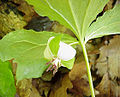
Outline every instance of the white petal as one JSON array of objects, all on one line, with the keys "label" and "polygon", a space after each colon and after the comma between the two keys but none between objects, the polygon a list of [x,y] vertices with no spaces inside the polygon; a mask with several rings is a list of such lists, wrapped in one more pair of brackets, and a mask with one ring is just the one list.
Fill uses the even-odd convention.
[{"label": "white petal", "polygon": [[63,42],[60,42],[60,46],[58,51],[58,55],[57,56],[61,59],[65,61],[67,61],[73,58],[73,56],[74,58],[76,54],[76,50],[71,46]]}]

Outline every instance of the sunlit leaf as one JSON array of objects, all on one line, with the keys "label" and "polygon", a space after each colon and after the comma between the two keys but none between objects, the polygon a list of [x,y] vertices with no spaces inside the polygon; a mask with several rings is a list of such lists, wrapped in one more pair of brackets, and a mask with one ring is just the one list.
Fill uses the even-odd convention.
[{"label": "sunlit leaf", "polygon": [[72,68],[74,64],[75,58],[70,59],[72,60],[64,61],[62,59],[61,64],[62,62],[63,66],[69,68],[67,69],[72,69]]},{"label": "sunlit leaf", "polygon": [[115,34],[120,34],[120,4],[116,6],[111,10],[107,10],[109,11],[105,12],[103,16],[98,18],[97,21],[90,26],[87,31],[85,39],[86,42],[91,39],[101,37],[106,35]]},{"label": "sunlit leaf", "polygon": [[84,38],[86,34],[85,34],[92,21],[96,19],[96,17],[103,9],[105,5],[109,0],[75,0],[77,1],[73,0],[26,0],[29,4],[33,5],[37,13],[43,16],[48,16],[50,19],[59,21],[62,24],[71,29],[78,38],[79,39],[82,41],[84,41]]},{"label": "sunlit leaf", "polygon": [[14,79],[12,72],[12,70],[10,62],[6,61],[8,62],[2,62],[0,59],[0,97],[14,97],[16,92],[15,86]]},{"label": "sunlit leaf", "polygon": [[18,63],[16,76],[18,81],[23,79],[26,78],[35,78],[40,77],[47,67],[45,64],[48,62],[45,58],[44,60],[44,51],[47,45],[48,39],[53,36],[57,36],[62,35],[61,41],[63,41],[67,43],[75,42],[77,40],[66,34],[58,34],[51,32],[45,32],[47,31],[41,32],[36,32],[32,30],[19,30],[17,31],[11,32],[5,36],[1,41],[0,39],[0,58],[4,61],[9,60],[14,58],[14,62]]}]

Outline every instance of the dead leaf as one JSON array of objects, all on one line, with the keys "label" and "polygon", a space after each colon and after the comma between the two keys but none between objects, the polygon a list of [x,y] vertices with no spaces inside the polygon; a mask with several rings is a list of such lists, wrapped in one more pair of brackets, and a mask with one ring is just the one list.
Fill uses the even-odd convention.
[{"label": "dead leaf", "polygon": [[109,1],[106,5],[104,9],[106,11],[113,8],[113,6],[114,0],[109,0]]},{"label": "dead leaf", "polygon": [[41,97],[39,94],[39,93],[36,88],[32,85],[32,80],[31,79],[27,80],[29,79],[25,79],[21,81],[20,81],[17,86],[17,93],[18,93],[20,97]]},{"label": "dead leaf", "polygon": [[44,81],[41,79],[39,79],[37,85],[39,86],[37,87],[40,94],[41,95],[45,95],[45,97],[47,97],[52,86],[52,84],[48,81]]},{"label": "dead leaf", "polygon": [[31,21],[31,19],[35,13],[35,12],[32,6],[31,6],[26,2],[24,1],[26,0],[13,0],[14,2],[15,3],[20,5],[17,7],[19,11],[23,12],[25,14],[24,17],[25,21],[27,21],[27,23],[30,19]]},{"label": "dead leaf", "polygon": [[69,74],[69,76],[72,82],[73,86],[73,87],[70,91],[77,95],[80,95],[77,97],[84,97],[84,94],[86,96],[90,96],[91,95],[90,90],[89,84],[87,76],[86,66],[84,61],[80,62],[76,64],[75,63],[72,69]]},{"label": "dead leaf", "polygon": [[86,75],[87,70],[86,72],[86,66],[84,61],[81,62],[76,64],[75,63],[72,69],[69,74],[69,76],[71,80],[75,80],[77,78],[81,79],[82,76]]},{"label": "dead leaf", "polygon": [[51,72],[47,72],[43,73],[43,74],[41,78],[43,81],[51,81],[53,76],[53,73]]},{"label": "dead leaf", "polygon": [[106,73],[103,77],[101,82],[100,83],[96,88],[99,92],[99,95],[95,96],[98,97],[120,97],[120,86],[118,86],[116,82],[109,79],[108,73]]},{"label": "dead leaf", "polygon": [[73,86],[69,78],[68,74],[67,74],[62,78],[61,82],[61,86],[59,87],[60,86],[56,87],[58,85],[55,85],[54,90],[53,88],[53,92],[52,90],[49,97],[68,97],[67,90],[68,89],[72,88]]},{"label": "dead leaf", "polygon": [[[89,84],[89,82],[84,78],[78,79],[80,78],[76,78],[73,82],[72,80],[73,85],[73,89],[71,89],[71,92],[75,93],[75,94],[80,96],[78,97],[90,96],[91,94]],[[87,76],[86,75],[86,77],[87,77]]]},{"label": "dead leaf", "polygon": [[51,30],[55,32],[59,32],[68,34],[72,36],[75,36],[72,31],[68,29],[62,25],[57,22],[53,22],[51,29]]},{"label": "dead leaf", "polygon": [[[14,11],[9,10],[8,6],[7,8],[7,4],[2,4],[0,7],[0,31],[4,33],[5,34],[7,34],[9,32],[20,29],[24,29],[23,28],[26,24],[26,23],[23,19],[23,17],[18,14],[16,15],[14,12]],[[8,12],[7,14],[5,11],[6,9]],[[3,38],[4,35],[1,34]]]},{"label": "dead leaf", "polygon": [[113,79],[117,77],[120,78],[120,36],[116,36],[112,39],[111,39],[109,44],[104,46],[100,48],[100,57],[98,58],[96,66],[97,70],[97,75],[98,73],[101,77],[102,76],[108,72],[109,73],[109,77]]},{"label": "dead leaf", "polygon": [[27,29],[32,29],[38,32],[41,31],[50,31],[52,23],[52,21],[49,21],[51,20],[47,17],[34,16],[28,23],[27,26],[24,27]]},{"label": "dead leaf", "polygon": [[120,0],[117,0],[116,3],[116,4],[120,4]]}]

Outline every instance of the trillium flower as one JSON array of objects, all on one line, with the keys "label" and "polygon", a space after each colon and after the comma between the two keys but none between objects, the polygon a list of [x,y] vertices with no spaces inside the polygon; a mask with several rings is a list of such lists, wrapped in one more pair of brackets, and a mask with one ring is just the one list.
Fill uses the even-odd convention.
[{"label": "trillium flower", "polygon": [[47,63],[45,64],[50,65],[46,71],[53,70],[53,74],[55,74],[60,66],[63,66],[69,68],[67,69],[71,69],[73,66],[75,58],[74,58],[76,54],[76,50],[71,46],[61,41],[57,38],[56,37],[53,37],[49,38],[46,49],[45,49],[44,53],[44,57],[49,60],[51,60]]}]

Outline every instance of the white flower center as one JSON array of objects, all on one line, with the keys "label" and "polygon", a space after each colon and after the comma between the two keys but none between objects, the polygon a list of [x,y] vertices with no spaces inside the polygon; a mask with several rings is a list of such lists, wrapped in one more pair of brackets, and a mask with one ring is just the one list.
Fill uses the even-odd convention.
[{"label": "white flower center", "polygon": [[61,63],[61,60],[59,58],[55,58],[55,60],[51,63],[53,64],[57,67],[59,67]]}]

